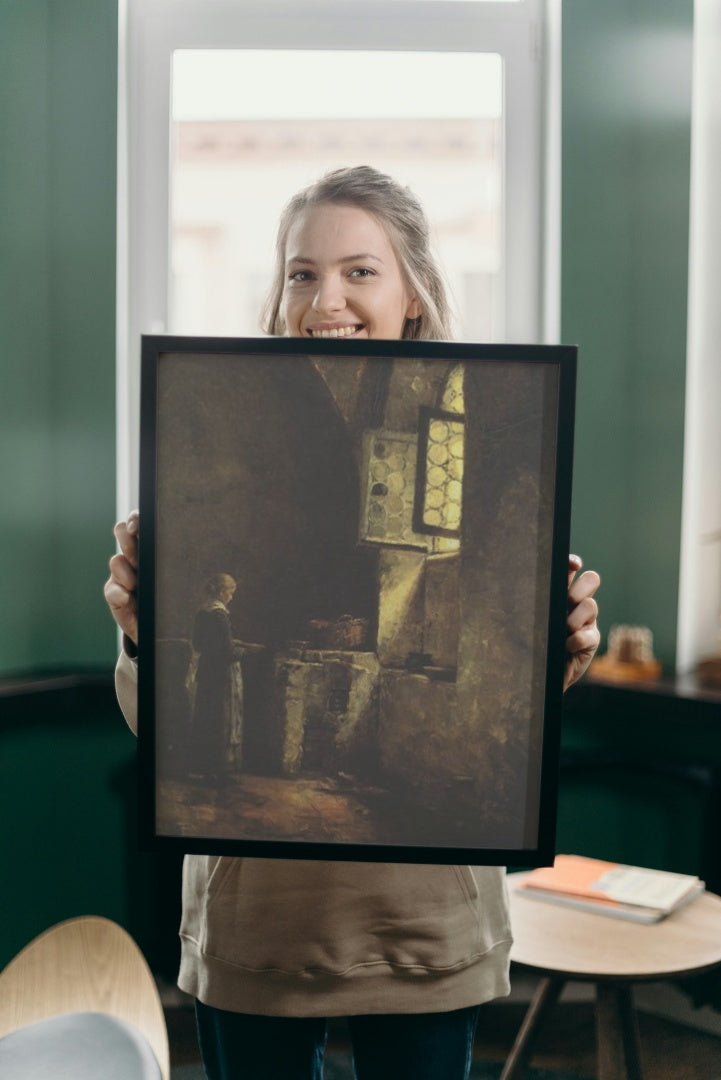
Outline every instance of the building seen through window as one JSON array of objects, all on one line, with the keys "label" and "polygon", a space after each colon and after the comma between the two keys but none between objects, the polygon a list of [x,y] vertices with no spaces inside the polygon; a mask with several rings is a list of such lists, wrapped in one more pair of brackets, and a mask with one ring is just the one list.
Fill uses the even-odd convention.
[{"label": "building seen through window", "polygon": [[[315,53],[222,53],[206,68],[201,49],[175,55],[171,168],[171,216],[170,331],[176,333],[238,335],[259,334],[259,317],[271,278],[275,231],[280,212],[292,194],[327,171],[348,165],[369,164],[408,184],[421,199],[431,223],[435,250],[446,273],[457,319],[457,336],[469,340],[493,340],[499,336],[503,189],[502,62],[493,54],[449,54]],[[280,83],[281,92],[259,104],[233,90],[233,80],[261,57],[266,77],[265,85]],[[195,92],[203,71],[216,86],[217,96]],[[424,71],[426,92],[417,93],[417,73]],[[428,83],[443,104],[429,104]],[[458,75],[457,86],[449,82],[450,63]],[[404,88],[415,80],[412,103]],[[477,89],[470,103],[467,99],[469,86]]]}]

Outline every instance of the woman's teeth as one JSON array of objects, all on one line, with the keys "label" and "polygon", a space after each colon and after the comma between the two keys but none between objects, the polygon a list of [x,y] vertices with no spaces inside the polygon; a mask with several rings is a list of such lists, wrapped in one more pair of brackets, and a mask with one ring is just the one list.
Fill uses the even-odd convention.
[{"label": "woman's teeth", "polygon": [[310,331],[311,336],[318,338],[334,338],[351,336],[357,332],[362,327],[359,325],[350,326],[328,329],[322,329],[318,330],[312,329]]}]

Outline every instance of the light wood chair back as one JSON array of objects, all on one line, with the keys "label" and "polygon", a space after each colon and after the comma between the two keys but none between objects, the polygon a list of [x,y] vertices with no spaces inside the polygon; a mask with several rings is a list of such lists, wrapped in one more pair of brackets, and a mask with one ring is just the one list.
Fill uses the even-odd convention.
[{"label": "light wood chair back", "polygon": [[95,916],[82,916],[55,925],[30,942],[0,973],[0,1037],[36,1021],[75,1012],[95,1012],[115,1017],[132,1025],[144,1035],[154,1052],[164,1080],[169,1080],[170,1069],[167,1030],[162,1006],[154,979],[141,951],[127,932],[111,920]]}]

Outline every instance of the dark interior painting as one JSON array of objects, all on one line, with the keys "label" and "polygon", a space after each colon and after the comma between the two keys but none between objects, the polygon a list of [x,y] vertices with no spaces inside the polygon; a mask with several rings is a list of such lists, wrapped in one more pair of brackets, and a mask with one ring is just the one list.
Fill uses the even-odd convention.
[{"label": "dark interior painting", "polygon": [[[558,421],[560,373],[558,363],[477,360],[403,343],[400,355],[365,355],[324,341],[316,356],[240,345],[235,351],[174,347],[168,338],[154,370],[152,581],[153,701],[141,690],[141,714],[153,712],[153,833],[211,851],[214,844],[274,844],[338,858],[346,851],[438,853],[447,850],[533,851],[538,844],[544,735],[547,718],[552,573],[558,540]],[[143,608],[141,535],[141,628]]]}]

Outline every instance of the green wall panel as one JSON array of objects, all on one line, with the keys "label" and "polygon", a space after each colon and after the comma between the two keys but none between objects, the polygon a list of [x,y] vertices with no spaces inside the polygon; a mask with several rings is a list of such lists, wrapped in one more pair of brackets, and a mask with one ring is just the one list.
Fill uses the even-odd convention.
[{"label": "green wall panel", "polygon": [[604,632],[617,621],[649,625],[654,632],[657,656],[670,668],[674,663],[676,626],[683,447],[688,237],[692,20],[693,0],[615,0],[599,5],[587,0],[574,0],[563,5],[563,61],[562,340],[579,344],[579,379],[572,543],[603,576],[601,625]]},{"label": "green wall panel", "polygon": [[114,518],[115,180],[116,147],[117,0],[0,0],[0,144],[4,148],[0,168],[0,327],[2,378],[0,401],[0,497],[3,507],[0,556],[5,571],[0,638],[0,674],[62,666],[85,667],[112,663],[116,635],[104,608],[101,589],[112,544],[111,526]]},{"label": "green wall panel", "polygon": [[0,7],[0,172],[0,457],[0,505],[0,564],[3,568],[2,611],[0,618],[0,670],[11,668],[16,661],[25,664],[46,651],[47,626],[33,614],[46,608],[52,578],[50,536],[47,526],[52,499],[51,454],[51,388],[47,375],[49,323],[48,216],[47,14],[44,5],[1,2]]},{"label": "green wall panel", "polygon": [[0,762],[3,820],[13,822],[13,827],[5,831],[4,846],[8,867],[14,867],[13,887],[2,903],[4,932],[0,938],[0,967],[38,933],[60,920],[82,914],[101,914],[128,926],[130,845],[126,816],[133,805],[122,790],[123,764],[134,759],[135,742],[115,710],[95,708],[93,717],[63,714],[55,710],[42,719],[39,703],[26,709],[25,723],[3,727],[3,750]]},{"label": "green wall panel", "polygon": [[138,805],[136,740],[123,721],[109,675],[79,680],[79,685],[53,689],[36,685],[34,693],[0,695],[0,819],[9,826],[2,832],[7,884],[0,899],[0,969],[30,940],[56,922],[84,914],[101,915],[119,922],[132,934],[154,969],[172,980],[177,973],[180,902],[180,856],[139,851],[138,842]]}]

